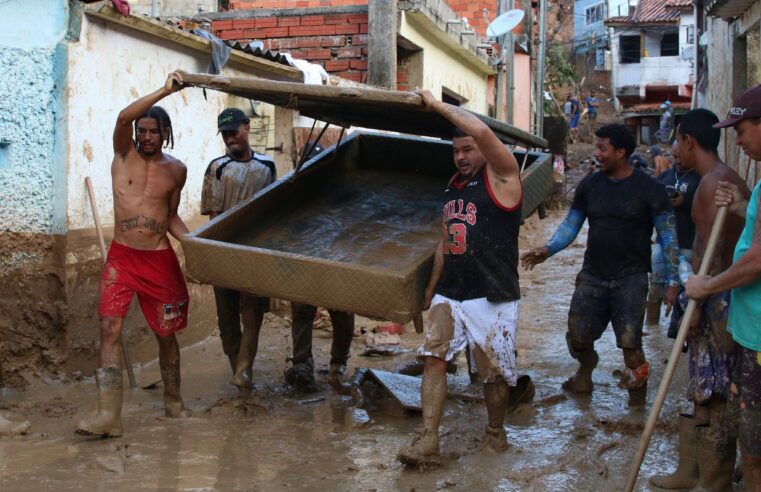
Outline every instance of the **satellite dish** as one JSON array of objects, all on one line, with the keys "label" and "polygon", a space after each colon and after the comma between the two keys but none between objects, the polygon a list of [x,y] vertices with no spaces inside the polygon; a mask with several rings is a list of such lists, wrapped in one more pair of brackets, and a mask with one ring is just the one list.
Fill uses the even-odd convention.
[{"label": "satellite dish", "polygon": [[514,9],[500,15],[493,21],[489,25],[486,32],[489,37],[498,37],[508,33],[517,27],[523,19],[524,15],[524,11],[520,9]]}]

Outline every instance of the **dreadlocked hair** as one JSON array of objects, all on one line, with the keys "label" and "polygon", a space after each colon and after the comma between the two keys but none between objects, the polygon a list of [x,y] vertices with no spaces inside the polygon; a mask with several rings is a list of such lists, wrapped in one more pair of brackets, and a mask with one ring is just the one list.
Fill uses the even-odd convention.
[{"label": "dreadlocked hair", "polygon": [[[143,118],[151,118],[157,121],[162,137],[163,147],[168,147],[173,149],[174,144],[174,140],[171,120],[166,110],[159,106],[153,106],[134,121],[134,131],[137,136],[137,131],[138,121]],[[168,132],[168,138],[166,138],[167,130]]]}]

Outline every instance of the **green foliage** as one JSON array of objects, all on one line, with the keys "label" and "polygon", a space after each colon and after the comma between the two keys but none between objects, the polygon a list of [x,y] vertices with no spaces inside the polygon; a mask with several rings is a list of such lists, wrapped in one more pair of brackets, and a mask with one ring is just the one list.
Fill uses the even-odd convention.
[{"label": "green foliage", "polygon": [[[555,88],[566,86],[571,86],[575,89],[579,86],[580,78],[572,61],[570,53],[565,49],[563,45],[558,44],[550,47],[547,51],[546,58],[545,89],[554,97],[553,92]],[[545,115],[553,115],[557,116],[562,115],[562,110],[559,103],[555,100],[549,100],[543,99],[543,110]]]}]

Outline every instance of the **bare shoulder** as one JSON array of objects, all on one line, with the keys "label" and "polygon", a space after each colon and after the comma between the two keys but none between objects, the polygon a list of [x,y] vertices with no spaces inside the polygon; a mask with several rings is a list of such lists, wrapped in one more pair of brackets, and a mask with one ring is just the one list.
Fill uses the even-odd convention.
[{"label": "bare shoulder", "polygon": [[181,175],[185,175],[187,172],[187,168],[185,164],[180,160],[170,155],[165,153],[164,156],[165,160],[164,161],[169,167],[174,174]]}]

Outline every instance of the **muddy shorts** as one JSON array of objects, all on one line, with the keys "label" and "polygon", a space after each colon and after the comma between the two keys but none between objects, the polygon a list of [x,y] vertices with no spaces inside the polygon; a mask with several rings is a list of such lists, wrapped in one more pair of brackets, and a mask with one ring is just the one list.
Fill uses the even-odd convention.
[{"label": "muddy shorts", "polygon": [[737,358],[734,368],[728,406],[733,429],[738,438],[741,451],[756,456],[761,456],[761,352],[757,352],[738,345],[737,352]]},{"label": "muddy shorts", "polygon": [[172,247],[160,250],[138,250],[112,241],[107,260],[101,276],[99,314],[100,318],[109,317],[124,318],[132,301],[133,295],[137,294],[140,307],[149,326],[157,335],[168,336],[186,327],[189,298],[184,276]]},{"label": "muddy shorts", "polygon": [[603,280],[583,270],[576,277],[576,287],[571,302],[568,321],[568,328],[571,339],[581,342],[593,342],[599,339],[607,328],[608,323],[612,323],[618,348],[637,349],[641,348],[642,329],[646,307],[648,288],[648,273],[636,273],[612,280]]},{"label": "muddy shorts", "polygon": [[689,378],[687,388],[687,398],[699,404],[706,403],[714,394],[726,400],[729,395],[730,380],[737,351],[735,343],[727,329],[727,325],[730,297],[730,291],[711,294],[701,303],[700,320],[696,330],[689,333],[686,340],[688,348],[689,372]]},{"label": "muddy shorts", "polygon": [[433,299],[429,313],[429,320],[425,328],[425,342],[418,352],[422,356],[432,356],[448,361],[453,360],[459,352],[469,346],[483,382],[491,382],[502,376],[510,386],[515,386],[517,381],[515,358],[515,341],[516,327],[519,314],[519,301],[492,303],[483,298],[463,301],[456,301],[437,294]]}]

